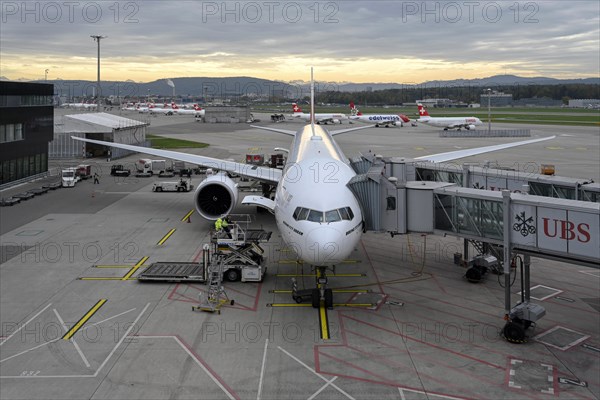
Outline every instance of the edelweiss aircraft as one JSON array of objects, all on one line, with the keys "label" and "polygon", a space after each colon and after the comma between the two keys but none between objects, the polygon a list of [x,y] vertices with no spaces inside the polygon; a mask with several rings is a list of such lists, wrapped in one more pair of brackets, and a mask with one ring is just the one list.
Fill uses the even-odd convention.
[{"label": "edelweiss aircraft", "polygon": [[[330,122],[333,123],[337,123],[341,124],[343,119],[344,120],[348,119],[345,114],[333,113],[315,113],[315,122],[318,124],[326,124]],[[297,103],[293,103],[292,106],[293,113],[292,116],[294,118],[299,118],[307,121],[311,121],[311,114],[303,113],[301,109]]]},{"label": "edelweiss aircraft", "polygon": [[[319,269],[324,274],[328,268],[338,265],[348,258],[357,245],[363,230],[363,217],[359,202],[346,184],[356,175],[345,155],[335,141],[334,136],[371,126],[338,130],[330,132],[313,120],[296,132],[277,128],[253,127],[288,135],[292,140],[285,169],[262,167],[198,155],[124,144],[72,137],[76,140],[134,151],[159,157],[182,161],[220,170],[217,174],[209,176],[197,186],[194,196],[195,208],[200,215],[209,220],[214,220],[230,213],[236,205],[239,193],[236,183],[228,176],[228,172],[277,186],[274,199],[251,194],[242,200],[242,204],[260,206],[273,212],[277,226],[286,245],[290,247],[298,259]],[[440,162],[551,139],[543,138],[420,157],[416,159]],[[317,303],[331,299],[331,289],[326,289],[323,283],[317,292]],[[311,98],[314,99],[314,82],[311,86]],[[314,102],[310,109],[314,112]]]},{"label": "edelweiss aircraft", "polygon": [[480,119],[476,117],[431,117],[423,105],[419,103],[418,105],[418,109],[420,117],[417,121],[423,123],[433,126],[439,127],[443,127],[444,130],[453,129],[461,130],[462,127],[468,130],[475,129],[475,126],[482,125],[482,123]]},{"label": "edelweiss aircraft", "polygon": [[351,116],[348,117],[352,121],[357,121],[375,124],[375,127],[383,126],[387,128],[391,125],[394,126],[398,126],[402,127],[404,123],[410,122],[410,119],[406,115],[402,114],[364,114],[359,111],[355,106],[353,102],[350,103],[351,112]]}]

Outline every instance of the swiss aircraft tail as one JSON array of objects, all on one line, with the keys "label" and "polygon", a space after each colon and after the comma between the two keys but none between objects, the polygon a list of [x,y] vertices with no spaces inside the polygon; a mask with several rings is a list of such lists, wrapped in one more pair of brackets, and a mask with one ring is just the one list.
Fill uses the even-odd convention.
[{"label": "swiss aircraft tail", "polygon": [[296,103],[292,103],[292,109],[294,113],[302,113],[302,111],[298,104]]},{"label": "swiss aircraft tail", "polygon": [[407,116],[403,114],[400,114],[398,115],[404,123],[406,123],[410,122],[410,120]]},{"label": "swiss aircraft tail", "polygon": [[362,112],[360,112],[353,102],[350,102],[351,115],[356,116],[361,116],[362,114]]},{"label": "swiss aircraft tail", "polygon": [[428,117],[430,116],[425,107],[420,103],[416,106],[418,106],[419,115],[422,117]]}]

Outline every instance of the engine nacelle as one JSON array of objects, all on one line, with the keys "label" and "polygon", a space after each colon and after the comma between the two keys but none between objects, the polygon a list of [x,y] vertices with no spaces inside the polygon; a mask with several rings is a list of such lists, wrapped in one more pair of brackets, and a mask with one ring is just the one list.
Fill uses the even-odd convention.
[{"label": "engine nacelle", "polygon": [[475,129],[475,125],[471,125],[473,124],[466,126],[466,129],[469,130],[473,130]]},{"label": "engine nacelle", "polygon": [[332,119],[332,123],[337,124],[342,124],[341,120],[339,119]]},{"label": "engine nacelle", "polygon": [[237,204],[238,194],[237,184],[222,171],[216,174],[209,176],[200,184],[199,184],[194,196],[196,209],[203,218],[210,220],[215,220],[222,216],[229,214],[233,208]]}]

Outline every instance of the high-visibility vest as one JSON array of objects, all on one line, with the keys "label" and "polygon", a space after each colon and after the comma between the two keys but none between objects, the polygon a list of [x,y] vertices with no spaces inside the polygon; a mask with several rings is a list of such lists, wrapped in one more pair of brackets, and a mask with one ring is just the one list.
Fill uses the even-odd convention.
[{"label": "high-visibility vest", "polygon": [[223,229],[227,228],[229,224],[227,221],[227,219],[223,219],[221,225]]},{"label": "high-visibility vest", "polygon": [[220,218],[215,221],[215,228],[218,232],[219,231],[222,229],[223,220]]}]

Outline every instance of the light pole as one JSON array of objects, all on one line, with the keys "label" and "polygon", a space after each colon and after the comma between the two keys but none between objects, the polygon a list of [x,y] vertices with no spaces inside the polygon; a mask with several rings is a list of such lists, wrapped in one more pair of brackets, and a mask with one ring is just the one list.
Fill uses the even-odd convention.
[{"label": "light pole", "polygon": [[45,69],[45,82],[47,82],[47,78],[49,70],[50,69]]},{"label": "light pole", "polygon": [[491,91],[493,91],[489,88],[487,89],[488,99],[488,132],[492,133],[491,132]]},{"label": "light pole", "polygon": [[101,93],[100,86],[100,43],[101,39],[103,39],[107,37],[108,36],[94,35],[90,35],[97,43],[97,86],[96,91],[98,110],[96,111],[101,111],[99,110],[100,104],[100,97]]}]

